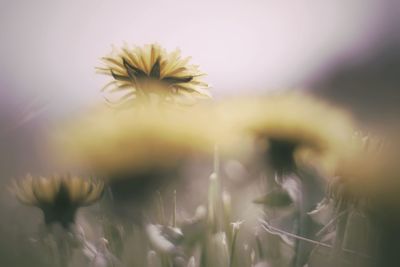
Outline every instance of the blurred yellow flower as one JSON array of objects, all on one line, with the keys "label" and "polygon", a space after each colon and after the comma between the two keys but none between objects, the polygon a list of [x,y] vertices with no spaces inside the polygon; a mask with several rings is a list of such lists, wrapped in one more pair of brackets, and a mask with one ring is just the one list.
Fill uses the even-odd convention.
[{"label": "blurred yellow flower", "polygon": [[100,108],[73,122],[62,129],[57,137],[61,152],[82,166],[98,172],[108,174],[113,173],[136,172],[173,167],[192,153],[212,153],[214,138],[207,130],[207,118],[200,113],[197,108],[183,110],[172,107],[157,107],[141,106],[141,108],[130,109],[121,111]]},{"label": "blurred yellow flower", "polygon": [[121,106],[130,107],[136,99],[150,99],[152,95],[156,95],[163,101],[175,101],[199,98],[209,98],[208,85],[200,79],[206,74],[199,71],[198,66],[188,64],[190,58],[181,58],[179,50],[169,53],[157,44],[151,44],[140,47],[131,47],[125,46],[120,49],[114,48],[111,54],[103,58],[104,66],[96,69],[101,73],[112,76],[113,80],[103,88],[104,90],[113,93],[119,93],[118,101],[111,103]]},{"label": "blurred yellow flower", "polygon": [[350,139],[353,132],[353,124],[348,114],[308,95],[296,93],[282,93],[265,97],[242,99],[232,101],[221,104],[218,111],[221,122],[228,125],[229,133],[237,134],[239,138],[255,141],[257,150],[267,159],[269,165],[277,172],[292,172],[296,165],[304,163],[313,165],[323,171],[331,173],[334,169],[336,162],[345,152],[347,143]]},{"label": "blurred yellow flower", "polygon": [[146,206],[151,204],[157,191],[164,192],[164,190],[182,181],[181,168],[186,160],[213,154],[214,138],[210,131],[206,131],[209,118],[205,116],[196,108],[185,109],[168,106],[159,107],[140,105],[135,108],[126,110],[100,109],[94,111],[64,127],[57,137],[58,149],[63,155],[68,157],[69,164],[77,165],[104,178],[113,199],[109,211],[118,216],[129,217],[134,221],[139,221]]},{"label": "blurred yellow flower", "polygon": [[337,178],[331,191],[339,198],[352,199],[356,201],[367,199],[377,201],[384,201],[395,198],[397,203],[398,195],[400,192],[398,189],[400,185],[400,170],[398,167],[398,150],[394,144],[388,146],[387,140],[369,135],[364,135],[358,132],[353,135],[352,141],[348,144],[348,154],[340,160],[336,172]]},{"label": "blurred yellow flower", "polygon": [[77,209],[80,207],[90,205],[97,201],[101,197],[103,190],[103,183],[91,180],[88,180],[73,176],[62,176],[56,175],[49,177],[33,177],[28,174],[25,178],[19,181],[14,181],[12,190],[19,201],[24,204],[38,207],[43,211],[46,224],[57,222],[61,223],[65,228],[74,222]]}]

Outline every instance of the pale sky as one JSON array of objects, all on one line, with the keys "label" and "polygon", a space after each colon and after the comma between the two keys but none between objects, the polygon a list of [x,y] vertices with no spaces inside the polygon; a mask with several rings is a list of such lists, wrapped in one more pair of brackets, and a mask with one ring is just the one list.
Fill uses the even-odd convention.
[{"label": "pale sky", "polygon": [[302,87],[304,82],[338,58],[367,49],[379,41],[379,34],[387,9],[382,0],[338,0],[334,1],[308,0],[231,0],[227,1],[205,0],[200,1],[180,0],[113,1],[99,0],[68,0],[63,1],[45,0],[26,1],[16,0],[0,0],[0,93],[5,90],[13,90],[12,94],[22,94],[31,95],[55,104],[56,110],[101,100],[100,88],[107,82],[108,78],[94,73],[94,67],[100,63],[99,58],[110,52],[112,44],[121,45],[125,42],[140,45],[156,42],[170,50],[179,47],[184,56],[192,56],[192,62],[201,66],[201,70],[208,73],[207,80],[212,87],[212,93],[218,97],[240,93],[251,93],[291,87]]}]

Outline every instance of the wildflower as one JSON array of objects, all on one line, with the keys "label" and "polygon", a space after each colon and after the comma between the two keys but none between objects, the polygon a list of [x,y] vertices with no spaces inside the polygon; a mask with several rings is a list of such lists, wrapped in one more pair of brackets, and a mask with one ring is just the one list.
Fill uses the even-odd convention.
[{"label": "wildflower", "polygon": [[209,97],[209,93],[207,89],[207,84],[200,79],[204,74],[198,70],[198,66],[188,64],[190,58],[181,58],[179,50],[169,53],[157,44],[152,44],[141,47],[129,47],[125,46],[120,49],[116,49],[109,55],[102,59],[105,66],[97,68],[99,72],[113,77],[113,81],[104,87],[104,90],[112,93],[119,92],[123,94],[115,104],[118,106],[130,106],[137,99],[149,99],[152,94],[158,95],[164,101],[173,101],[182,98],[205,98]]},{"label": "wildflower", "polygon": [[62,176],[56,175],[49,177],[34,177],[27,175],[22,181],[14,181],[14,185],[12,189],[19,201],[24,204],[38,207],[43,211],[46,224],[59,223],[64,227],[68,227],[69,225],[74,223],[76,212],[81,207],[90,205],[94,203],[101,197],[103,189],[103,183],[91,180],[86,180],[79,177],[71,176]]},{"label": "wildflower", "polygon": [[285,93],[262,98],[236,101],[221,105],[219,113],[222,114],[222,120],[227,122],[231,133],[236,134],[243,139],[254,140],[258,150],[271,168],[280,175],[292,172],[301,164],[310,164],[323,170],[332,170],[338,159],[344,152],[344,148],[352,133],[352,123],[347,114],[307,95]]},{"label": "wildflower", "polygon": [[77,120],[63,129],[59,134],[57,141],[62,146],[60,150],[77,159],[77,161],[95,171],[103,173],[144,172],[150,169],[163,169],[173,166],[190,154],[199,152],[212,153],[213,143],[213,137],[205,134],[204,127],[205,121],[194,112],[188,111],[184,113],[173,109],[153,108],[149,107],[143,109],[127,110],[117,113],[112,110],[106,109],[96,110]]},{"label": "wildflower", "polygon": [[[193,155],[204,155],[211,154],[213,150],[214,138],[205,131],[206,119],[196,112],[188,111],[183,113],[178,110],[167,107],[161,108],[148,107],[141,109],[130,109],[118,112],[108,109],[96,111],[66,127],[57,138],[62,152],[70,159],[76,160],[77,164],[94,172],[105,178],[106,184],[110,187],[113,199],[117,203],[124,203],[132,213],[132,200],[136,203],[135,207],[140,208],[141,204],[147,203],[157,191],[179,180],[181,176],[179,172],[183,162]],[[116,209],[123,208],[124,204],[118,204],[117,208],[113,208],[113,212],[121,213]]]},{"label": "wildflower", "polygon": [[336,177],[331,183],[330,190],[331,196],[337,199],[342,199],[371,207],[371,203],[382,202],[389,202],[398,203],[399,172],[397,160],[398,158],[398,149],[395,145],[387,146],[387,141],[377,137],[355,133],[351,141],[348,145],[348,151],[347,156],[342,158],[338,165],[335,173]]},{"label": "wildflower", "polygon": [[[400,243],[398,242],[400,217],[399,206],[399,192],[400,185],[399,181],[400,172],[398,167],[399,149],[397,141],[368,136],[357,133],[353,136],[352,142],[349,145],[349,155],[341,161],[336,172],[337,177],[331,184],[330,189],[331,197],[338,202],[346,205],[355,208],[368,218],[368,222],[373,222],[374,228],[381,244],[374,252],[376,256],[376,262],[377,266],[395,266],[398,261],[398,252],[400,247]],[[366,234],[371,235],[368,231]]]}]

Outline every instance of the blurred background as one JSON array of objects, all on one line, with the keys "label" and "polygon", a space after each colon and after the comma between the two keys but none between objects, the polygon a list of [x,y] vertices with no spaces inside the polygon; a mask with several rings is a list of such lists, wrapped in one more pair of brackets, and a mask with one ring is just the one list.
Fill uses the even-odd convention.
[{"label": "blurred background", "polygon": [[289,1],[259,0],[243,1],[164,1],[160,0],[140,1],[43,1],[1,0],[0,5],[0,112],[0,165],[4,178],[49,167],[41,138],[51,123],[103,99],[99,91],[108,79],[95,73],[95,67],[100,65],[99,58],[109,53],[112,45],[158,43],[170,50],[180,48],[184,56],[192,56],[192,63],[200,65],[202,70],[208,74],[207,80],[212,87],[211,91],[215,98],[244,94],[258,94],[273,90],[299,88],[308,89],[349,109],[364,122],[386,128],[397,128],[400,94],[398,90],[400,82],[400,2],[392,0],[315,1],[311,0]]},{"label": "blurred background", "polygon": [[300,88],[311,92],[350,110],[361,123],[387,135],[397,134],[400,108],[400,2],[396,0],[350,0],[324,1],[310,0],[288,1],[267,0],[191,1],[186,0],[110,1],[101,0],[73,1],[61,1],[41,0],[33,1],[11,0],[0,0],[0,196],[0,209],[5,215],[0,216],[0,237],[8,237],[9,227],[17,227],[14,223],[25,224],[24,215],[14,211],[21,208],[5,189],[11,178],[24,175],[28,172],[41,173],[53,172],[56,168],[46,148],[45,136],[55,123],[103,99],[100,90],[108,78],[95,74],[95,66],[101,65],[99,58],[111,52],[111,45],[119,46],[124,43],[140,45],[156,42],[170,50],[180,47],[183,55],[192,57],[192,62],[201,66],[201,70],[207,72],[212,94],[218,99],[238,95],[262,94],[274,90]]}]

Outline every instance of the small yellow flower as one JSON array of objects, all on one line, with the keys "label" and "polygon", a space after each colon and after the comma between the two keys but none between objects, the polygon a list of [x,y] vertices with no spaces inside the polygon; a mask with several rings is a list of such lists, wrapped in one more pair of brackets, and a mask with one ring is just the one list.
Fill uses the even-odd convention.
[{"label": "small yellow flower", "polygon": [[131,106],[136,99],[148,99],[153,95],[158,95],[164,101],[175,101],[184,98],[205,98],[209,97],[209,93],[207,89],[207,84],[200,79],[205,75],[198,70],[198,66],[188,64],[190,58],[181,58],[179,50],[169,53],[157,44],[153,44],[140,47],[129,47],[125,46],[120,49],[114,49],[112,53],[102,59],[105,66],[97,68],[99,72],[113,77],[112,81],[104,87],[104,90],[113,93],[120,92],[119,99],[114,103],[118,106]]},{"label": "small yellow flower", "polygon": [[322,170],[333,170],[338,158],[344,153],[345,147],[353,131],[352,121],[346,113],[310,96],[296,93],[283,93],[252,99],[231,101],[220,106],[219,115],[222,122],[228,125],[229,132],[233,135],[237,135],[243,139],[256,141],[257,150],[266,158],[269,165],[278,173],[292,172],[298,164],[305,163],[320,166]]},{"label": "small yellow flower", "polygon": [[90,180],[86,180],[79,177],[71,176],[60,176],[56,175],[49,177],[33,177],[28,174],[25,178],[19,181],[14,181],[12,189],[18,200],[24,204],[38,207],[43,211],[46,224],[57,222],[61,223],[65,227],[67,227],[74,222],[77,209],[81,207],[90,205],[97,201],[101,196],[103,191],[103,183]]}]

